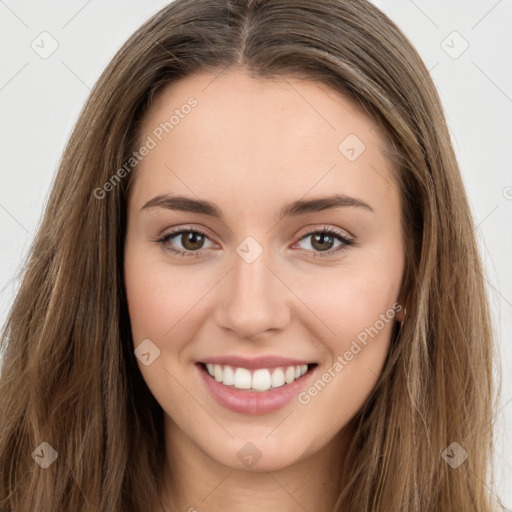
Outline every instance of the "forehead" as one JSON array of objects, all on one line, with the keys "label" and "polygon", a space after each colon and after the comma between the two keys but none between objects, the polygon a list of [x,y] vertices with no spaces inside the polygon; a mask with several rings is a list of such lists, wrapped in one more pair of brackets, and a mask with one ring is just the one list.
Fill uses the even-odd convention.
[{"label": "forehead", "polygon": [[[273,139],[275,129],[285,129],[301,142],[325,138],[337,148],[337,141],[349,130],[370,145],[385,146],[386,140],[374,120],[357,104],[319,80],[287,76],[278,76],[271,78],[253,77],[243,68],[221,72],[217,75],[201,72],[187,76],[168,85],[157,93],[144,119],[143,131],[148,133],[162,122],[168,121],[176,110],[178,115],[192,97],[197,101],[197,106],[172,121],[172,132],[179,132],[177,124],[186,124],[199,133],[210,132],[212,136],[217,132],[223,137],[245,144],[249,135],[255,135],[267,142]],[[248,130],[240,132],[242,126]],[[265,140],[265,133],[270,134]]]},{"label": "forehead", "polygon": [[174,187],[203,196],[222,186],[225,193],[242,196],[245,189],[268,199],[275,194],[303,195],[315,187],[318,192],[336,188],[338,192],[351,192],[369,197],[384,194],[386,187],[393,187],[392,166],[383,153],[387,141],[373,119],[357,105],[323,83],[309,79],[287,76],[270,79],[252,77],[244,70],[231,70],[215,75],[203,72],[190,75],[167,86],[156,95],[142,123],[140,140],[153,139],[154,147],[136,168],[137,183],[149,193],[172,192]]}]

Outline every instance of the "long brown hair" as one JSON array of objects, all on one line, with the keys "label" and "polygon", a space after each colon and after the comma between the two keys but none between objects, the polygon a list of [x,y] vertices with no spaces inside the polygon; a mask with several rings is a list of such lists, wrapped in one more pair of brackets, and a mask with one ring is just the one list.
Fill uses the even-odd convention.
[{"label": "long brown hair", "polygon": [[[407,265],[402,291],[408,314],[394,337],[384,371],[372,395],[355,419],[356,428],[345,485],[335,510],[366,511],[491,511],[493,503],[488,491],[495,395],[491,322],[481,263],[473,230],[474,224],[439,98],[425,65],[406,37],[388,17],[366,0],[176,0],[151,18],[129,38],[100,77],[82,111],[65,150],[38,234],[32,245],[19,290],[2,334],[3,357],[0,380],[0,509],[4,512],[148,511],[157,508],[166,462],[164,458],[163,412],[145,384],[135,363],[123,282],[123,249],[126,221],[126,195],[134,172],[117,173],[137,150],[141,120],[156,92],[171,82],[202,69],[216,73],[225,68],[243,66],[259,77],[302,75],[325,83],[366,110],[389,139],[402,203],[402,222]],[[449,455],[467,453],[469,457],[455,469],[441,456],[454,441]],[[52,447],[58,457],[47,469],[35,463],[38,456],[50,457]]]}]

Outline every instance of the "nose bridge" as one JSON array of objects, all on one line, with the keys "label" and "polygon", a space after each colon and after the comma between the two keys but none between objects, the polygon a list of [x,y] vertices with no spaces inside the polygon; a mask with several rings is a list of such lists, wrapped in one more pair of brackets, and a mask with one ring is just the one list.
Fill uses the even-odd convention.
[{"label": "nose bridge", "polygon": [[286,304],[286,289],[269,268],[273,267],[274,258],[270,247],[265,246],[252,237],[247,237],[237,247],[233,259],[233,270],[229,274],[222,291],[222,297],[219,304],[220,314],[219,324],[223,327],[235,331],[240,337],[249,338],[270,329],[281,329],[287,323],[289,314]]},{"label": "nose bridge", "polygon": [[272,258],[268,247],[258,255],[254,246],[247,242],[241,244],[237,249],[237,254],[234,258],[234,266],[232,277],[233,299],[236,299],[237,303],[241,304],[247,301],[252,302],[260,301],[264,304],[268,304],[270,299],[270,292],[273,287],[272,278],[274,278],[268,267]]}]

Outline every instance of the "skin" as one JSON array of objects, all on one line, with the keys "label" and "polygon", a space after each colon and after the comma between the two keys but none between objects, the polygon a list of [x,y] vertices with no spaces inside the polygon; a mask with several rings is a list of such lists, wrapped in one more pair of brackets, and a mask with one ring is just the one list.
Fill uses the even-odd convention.
[{"label": "skin", "polygon": [[[244,69],[230,69],[216,77],[203,71],[167,86],[155,98],[142,123],[142,141],[192,95],[199,103],[137,166],[128,201],[128,222],[125,249],[125,280],[134,346],[149,338],[161,353],[148,367],[138,361],[143,378],[164,411],[167,454],[173,476],[163,474],[167,487],[165,499],[179,510],[238,511],[296,511],[299,506],[320,512],[331,510],[340,490],[340,467],[353,434],[350,421],[361,408],[377,382],[389,349],[393,325],[404,311],[387,323],[307,405],[294,400],[282,409],[265,415],[247,415],[230,411],[215,402],[203,383],[195,363],[215,355],[235,354],[247,357],[272,354],[318,362],[317,376],[327,371],[364,329],[371,326],[398,301],[405,263],[400,220],[400,200],[391,164],[384,156],[385,139],[370,116],[321,82],[295,78],[255,79]],[[341,193],[362,200],[373,208],[341,207],[279,219],[279,210],[292,201],[326,196]],[[201,213],[142,207],[160,194],[178,194],[215,203],[223,214],[222,220]],[[180,235],[163,244],[154,240],[183,226],[202,229],[207,235],[197,257],[178,257],[166,248],[192,252],[195,246]],[[342,243],[336,237],[319,246],[305,229],[333,227],[358,243],[335,253]],[[367,147],[355,161],[350,161],[337,148],[349,134],[355,134]],[[263,247],[263,253],[249,265],[235,250],[250,235]],[[236,454],[249,441],[263,454],[254,467],[245,467]]]}]

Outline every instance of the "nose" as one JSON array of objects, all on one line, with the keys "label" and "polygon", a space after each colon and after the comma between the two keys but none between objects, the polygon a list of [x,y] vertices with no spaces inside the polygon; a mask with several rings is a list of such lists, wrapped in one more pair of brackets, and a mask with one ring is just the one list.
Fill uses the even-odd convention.
[{"label": "nose", "polygon": [[240,339],[253,340],[261,337],[272,336],[287,326],[290,321],[290,310],[293,293],[287,288],[285,280],[280,275],[269,249],[265,249],[252,263],[247,261],[237,253],[234,254],[233,267],[224,280],[218,291],[219,297],[216,313],[216,322],[220,328],[234,332]]}]

